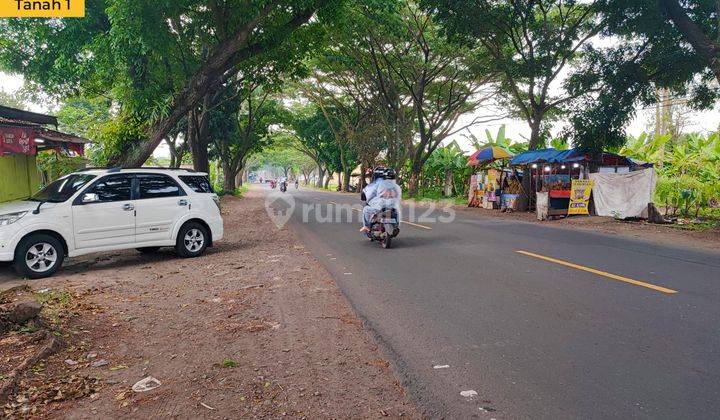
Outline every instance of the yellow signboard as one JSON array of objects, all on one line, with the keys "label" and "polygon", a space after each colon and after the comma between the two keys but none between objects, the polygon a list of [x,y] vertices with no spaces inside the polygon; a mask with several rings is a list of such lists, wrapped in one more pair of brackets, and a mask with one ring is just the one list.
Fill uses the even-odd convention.
[{"label": "yellow signboard", "polygon": [[593,182],[594,181],[588,179],[582,180],[573,178],[571,186],[571,193],[568,211],[568,215],[589,215],[589,203]]},{"label": "yellow signboard", "polygon": [[66,17],[85,17],[85,0],[46,0],[42,1],[22,0],[0,0],[0,18],[11,17],[39,17],[43,18]]}]

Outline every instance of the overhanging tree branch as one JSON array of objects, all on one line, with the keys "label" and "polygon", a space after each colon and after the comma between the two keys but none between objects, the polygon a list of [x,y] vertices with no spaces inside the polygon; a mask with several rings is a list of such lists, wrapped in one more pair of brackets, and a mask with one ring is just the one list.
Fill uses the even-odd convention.
[{"label": "overhanging tree branch", "polygon": [[261,39],[255,42],[247,44],[255,30],[271,13],[274,9],[280,7],[280,2],[276,0],[269,3],[249,22],[228,39],[216,47],[214,52],[205,63],[185,84],[183,88],[173,99],[168,114],[151,125],[148,129],[148,138],[123,154],[110,159],[110,164],[129,166],[141,166],[152,154],[155,149],[165,136],[191,108],[198,104],[207,92],[217,88],[222,77],[228,72],[233,73],[235,67],[244,61],[277,47],[287,40],[296,29],[308,22],[317,9],[330,0],[318,0],[313,7],[296,11],[293,16],[283,27],[283,31],[273,37]]}]

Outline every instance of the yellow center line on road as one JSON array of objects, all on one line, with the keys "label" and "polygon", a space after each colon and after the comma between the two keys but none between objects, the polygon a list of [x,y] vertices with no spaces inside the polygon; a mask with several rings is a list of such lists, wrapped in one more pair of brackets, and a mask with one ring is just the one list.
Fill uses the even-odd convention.
[{"label": "yellow center line on road", "polygon": [[401,223],[409,224],[410,225],[428,230],[432,230],[432,228],[431,227],[418,224],[412,223],[413,222],[403,221],[401,219]]},{"label": "yellow center line on road", "polygon": [[615,280],[643,287],[668,294],[674,294],[678,292],[675,290],[636,280],[622,276],[598,270],[592,268],[545,256],[525,251],[517,250],[516,252],[520,254],[540,259],[591,273],[595,274]]},{"label": "yellow center line on road", "polygon": [[[413,223],[412,222],[404,221],[401,220],[400,222],[403,223],[428,230],[432,230],[432,227],[422,225]],[[352,210],[360,212],[362,212],[362,210],[361,209],[353,208]]]}]

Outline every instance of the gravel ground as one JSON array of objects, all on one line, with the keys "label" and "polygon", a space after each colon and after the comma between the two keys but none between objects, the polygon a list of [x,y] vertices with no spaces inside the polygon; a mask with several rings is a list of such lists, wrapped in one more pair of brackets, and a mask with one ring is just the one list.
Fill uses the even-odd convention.
[{"label": "gravel ground", "polygon": [[[221,418],[259,417],[336,418],[420,417],[394,376],[391,369],[331,278],[289,229],[278,230],[266,214],[261,193],[252,189],[245,198],[224,198],[226,238],[199,259],[178,259],[169,249],[149,256],[130,251],[73,258],[54,278],[29,282],[35,290],[46,289],[67,291],[89,309],[75,314],[64,326],[66,347],[37,369],[30,370],[23,380],[13,409],[6,414],[16,413],[21,404],[34,404],[29,411],[39,417],[92,418],[134,417]],[[131,390],[133,384],[150,375],[162,383],[154,390],[137,394]],[[0,290],[22,283],[8,267],[0,267]],[[82,381],[72,399],[57,396],[59,388]],[[46,396],[27,402],[27,389]],[[55,392],[37,392],[37,387],[54,387]]]}]

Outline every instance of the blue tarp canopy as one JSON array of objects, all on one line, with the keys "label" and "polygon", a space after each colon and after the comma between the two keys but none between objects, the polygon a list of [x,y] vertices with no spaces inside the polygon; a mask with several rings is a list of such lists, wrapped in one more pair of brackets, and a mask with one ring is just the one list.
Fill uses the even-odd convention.
[{"label": "blue tarp canopy", "polygon": [[535,163],[562,163],[582,161],[586,160],[586,155],[577,149],[572,149],[559,151],[553,148],[546,149],[543,149],[525,152],[517,155],[510,161],[510,165],[525,165]]}]

